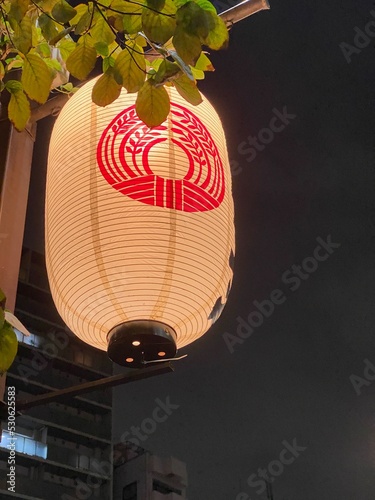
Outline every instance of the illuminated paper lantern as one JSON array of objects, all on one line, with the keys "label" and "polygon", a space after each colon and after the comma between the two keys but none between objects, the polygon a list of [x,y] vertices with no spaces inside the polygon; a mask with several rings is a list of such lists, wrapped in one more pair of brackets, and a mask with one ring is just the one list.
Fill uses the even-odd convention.
[{"label": "illuminated paper lantern", "polygon": [[58,311],[71,330],[82,340],[95,347],[108,351],[110,358],[120,364],[139,367],[145,362],[174,356],[177,350],[202,336],[219,316],[227,299],[233,275],[234,241],[233,206],[230,171],[225,138],[219,117],[206,98],[199,106],[191,106],[172,88],[168,88],[171,100],[171,110],[167,120],[160,126],[150,129],[139,120],[135,111],[136,95],[123,92],[115,102],[102,109],[91,103],[91,92],[96,79],[81,88],[65,105],[56,121],[52,134],[49,151],[46,198],[46,261],[51,290]]}]

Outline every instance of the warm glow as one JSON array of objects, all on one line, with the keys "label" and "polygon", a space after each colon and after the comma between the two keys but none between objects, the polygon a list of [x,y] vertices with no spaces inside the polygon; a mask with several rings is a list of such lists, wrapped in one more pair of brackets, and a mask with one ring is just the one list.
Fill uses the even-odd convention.
[{"label": "warm glow", "polygon": [[173,88],[168,88],[172,103],[169,118],[159,127],[150,129],[138,120],[134,107],[136,94],[122,93],[119,99],[103,109],[90,102],[94,80],[85,85],[68,101],[57,119],[51,138],[48,166],[46,201],[46,258],[51,291],[59,313],[72,331],[84,341],[103,350],[107,349],[107,333],[116,325],[135,320],[160,321],[176,331],[178,349],[201,337],[219,316],[227,299],[233,275],[234,233],[230,170],[224,133],[217,113],[207,99],[197,107],[188,104]]}]

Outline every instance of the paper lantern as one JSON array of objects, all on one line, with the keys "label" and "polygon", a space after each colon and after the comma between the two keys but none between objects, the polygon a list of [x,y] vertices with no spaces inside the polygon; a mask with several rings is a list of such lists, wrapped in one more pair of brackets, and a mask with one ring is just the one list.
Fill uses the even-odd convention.
[{"label": "paper lantern", "polygon": [[171,100],[171,110],[167,120],[160,126],[150,129],[138,119],[135,109],[136,95],[123,92],[115,102],[102,109],[91,103],[91,92],[96,79],[81,88],[62,109],[53,129],[49,152],[46,197],[46,258],[48,275],[53,298],[60,314],[71,330],[82,340],[95,347],[108,351],[110,358],[120,364],[136,367],[145,362],[174,356],[177,350],[202,336],[219,316],[227,299],[233,277],[234,232],[230,169],[223,130],[219,117],[206,98],[199,106],[191,106],[172,88],[168,88]]}]

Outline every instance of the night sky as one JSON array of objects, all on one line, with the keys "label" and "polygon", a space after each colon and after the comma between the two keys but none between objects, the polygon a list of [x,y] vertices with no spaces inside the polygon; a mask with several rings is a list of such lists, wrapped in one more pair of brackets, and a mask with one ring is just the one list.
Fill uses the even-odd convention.
[{"label": "night sky", "polygon": [[[261,500],[267,498],[256,476],[258,469],[272,469],[274,500],[375,500],[375,427],[374,252],[374,133],[375,21],[371,26],[373,38],[356,38],[355,26],[362,29],[375,17],[375,3],[334,0],[329,2],[273,0],[270,9],[238,23],[232,30],[229,50],[214,55],[215,72],[200,86],[222,117],[233,167],[233,192],[236,210],[236,243],[235,278],[229,300],[220,319],[203,338],[179,352],[190,354],[186,359],[175,363],[175,372],[115,390],[115,438],[137,426],[152,415],[156,398],[180,406],[140,444],[157,454],[174,456],[187,463],[189,480],[188,500]],[[252,302],[269,300],[273,291],[280,303],[247,338],[235,344],[231,353],[222,335],[236,335],[239,317],[245,321],[256,308]],[[269,127],[272,118],[286,109],[290,121],[270,139]],[[267,144],[258,141],[260,151],[249,152],[248,136],[264,138]],[[326,242],[330,234],[331,253],[318,248],[317,237]],[[283,453],[286,443],[298,445],[300,451]],[[304,262],[310,274],[297,268]],[[280,454],[289,463],[280,466]],[[344,55],[340,43],[347,43]],[[315,250],[321,261],[313,260]],[[272,121],[280,129],[281,121]]]}]

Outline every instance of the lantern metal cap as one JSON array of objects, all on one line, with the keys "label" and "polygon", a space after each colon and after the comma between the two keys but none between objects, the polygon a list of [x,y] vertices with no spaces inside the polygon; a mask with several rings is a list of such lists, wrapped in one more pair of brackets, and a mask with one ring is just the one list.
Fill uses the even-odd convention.
[{"label": "lantern metal cap", "polygon": [[135,320],[120,324],[111,329],[107,335],[108,345],[107,352],[110,359],[114,362],[122,366],[133,368],[139,368],[143,366],[148,362],[158,360],[169,359],[174,357],[177,351],[176,340],[176,332],[168,325],[158,321],[146,320]]}]

